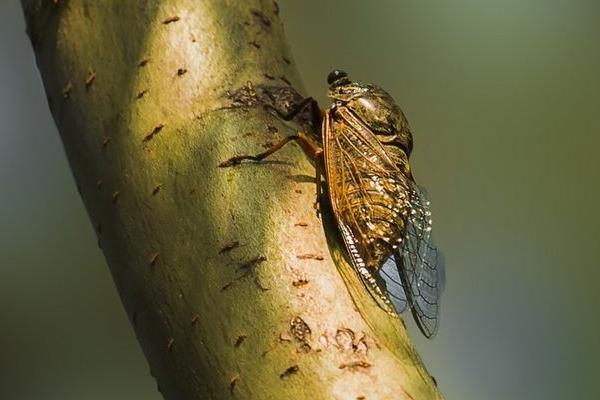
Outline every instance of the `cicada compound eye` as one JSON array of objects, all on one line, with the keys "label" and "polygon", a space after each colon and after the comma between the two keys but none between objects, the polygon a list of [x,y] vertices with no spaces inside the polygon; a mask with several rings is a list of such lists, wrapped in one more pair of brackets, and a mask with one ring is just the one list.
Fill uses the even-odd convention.
[{"label": "cicada compound eye", "polygon": [[337,81],[344,78],[347,78],[347,73],[341,70],[335,69],[334,70],[330,72],[327,78],[328,85],[332,85]]}]

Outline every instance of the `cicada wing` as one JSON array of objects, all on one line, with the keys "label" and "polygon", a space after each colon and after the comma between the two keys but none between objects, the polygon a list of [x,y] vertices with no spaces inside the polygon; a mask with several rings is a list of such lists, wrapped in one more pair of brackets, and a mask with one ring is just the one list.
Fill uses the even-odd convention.
[{"label": "cicada wing", "polygon": [[[365,266],[364,260],[360,254],[358,246],[358,242],[350,229],[342,222],[338,220],[339,228],[349,255],[351,260],[351,264],[359,276],[371,296],[379,306],[385,311],[391,314],[400,313],[393,298],[391,303],[386,293],[385,284],[381,277],[375,274]],[[402,300],[400,296],[398,299],[400,305]],[[406,307],[406,301],[402,310]]]},{"label": "cicada wing", "polygon": [[443,258],[431,239],[431,214],[426,196],[403,170],[401,154],[395,146],[381,143],[374,134],[351,113],[343,108],[338,108],[337,120],[326,113],[324,124],[324,142],[328,188],[335,216],[356,270],[371,293],[382,307],[399,313],[409,306],[418,326],[426,337],[431,337],[436,333],[439,317],[439,299],[443,281]]},{"label": "cicada wing", "polygon": [[431,231],[431,219],[430,204],[423,190],[413,183],[410,190],[409,201],[409,212],[402,246],[397,256],[397,261],[400,267],[399,274],[403,284],[412,313],[420,329],[426,337],[430,338],[434,336],[438,327],[440,311],[440,296],[445,284],[445,269],[443,256],[433,241]]},{"label": "cicada wing", "polygon": [[398,314],[404,312],[408,304],[408,300],[402,282],[402,280],[396,258],[392,254],[384,263],[378,272],[385,285],[385,291],[394,306],[395,310]]},{"label": "cicada wing", "polygon": [[334,120],[328,112],[325,116],[323,130],[326,161],[327,182],[335,218],[352,261],[353,266],[372,296],[383,309],[393,314],[402,312],[406,307],[407,301],[395,262],[392,256],[392,246],[402,234],[404,224],[401,210],[408,206],[406,183],[396,167],[374,135],[346,112],[340,111],[341,118]]}]

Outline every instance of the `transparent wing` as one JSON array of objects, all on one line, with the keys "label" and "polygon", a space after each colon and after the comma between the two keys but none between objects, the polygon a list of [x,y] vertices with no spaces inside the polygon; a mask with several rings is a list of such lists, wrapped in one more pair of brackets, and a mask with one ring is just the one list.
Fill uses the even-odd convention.
[{"label": "transparent wing", "polygon": [[432,240],[431,227],[432,221],[429,206],[430,204],[423,190],[413,184],[409,194],[410,211],[408,217],[402,246],[397,257],[397,261],[400,266],[399,270],[400,276],[405,288],[408,302],[417,324],[425,336],[430,337],[434,336],[438,327],[440,308],[440,296],[445,284],[445,270],[443,256]]},{"label": "transparent wing", "polygon": [[385,262],[379,270],[379,274],[385,285],[385,291],[394,306],[395,310],[399,315],[407,308],[408,302],[403,286],[398,265],[395,257],[391,255]]}]

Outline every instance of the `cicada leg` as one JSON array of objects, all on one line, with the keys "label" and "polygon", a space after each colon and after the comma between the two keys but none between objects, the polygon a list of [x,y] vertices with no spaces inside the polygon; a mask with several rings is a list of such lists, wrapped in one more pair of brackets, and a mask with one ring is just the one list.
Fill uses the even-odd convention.
[{"label": "cicada leg", "polygon": [[315,143],[303,132],[299,132],[298,134],[287,137],[269,148],[265,151],[255,155],[241,155],[233,157],[220,163],[219,167],[223,168],[237,165],[244,161],[253,161],[258,162],[278,151],[288,143],[292,141],[298,142],[305,152],[311,159],[316,160],[321,156],[323,152],[322,148]]},{"label": "cicada leg", "polygon": [[324,168],[324,164],[323,149],[308,136],[300,131],[297,135],[288,136],[265,151],[255,155],[243,155],[235,156],[227,160],[220,163],[219,167],[223,168],[230,167],[240,164],[244,161],[251,161],[258,162],[266,158],[279,150],[288,143],[294,141],[298,142],[308,156],[315,161],[316,177],[315,176],[316,186],[316,201],[314,207],[319,218],[320,214],[320,203],[322,196],[322,185],[321,178]]},{"label": "cicada leg", "polygon": [[[241,155],[233,157],[220,163],[218,166],[222,168],[235,166],[245,161],[251,161],[258,162],[273,154],[292,141],[296,141],[310,158],[315,161],[316,175],[315,179],[317,187],[316,190],[316,201],[314,206],[318,217],[320,214],[320,203],[322,196],[322,184],[321,177],[324,170],[324,163],[323,150],[320,141],[320,136],[317,137],[300,132],[298,134],[286,137],[265,151],[255,155]],[[284,120],[288,121],[293,119],[301,112],[309,106],[314,127],[320,128],[321,122],[321,113],[317,103],[313,98],[308,97],[287,113],[283,113],[271,105],[265,105],[265,108],[271,108]]]}]

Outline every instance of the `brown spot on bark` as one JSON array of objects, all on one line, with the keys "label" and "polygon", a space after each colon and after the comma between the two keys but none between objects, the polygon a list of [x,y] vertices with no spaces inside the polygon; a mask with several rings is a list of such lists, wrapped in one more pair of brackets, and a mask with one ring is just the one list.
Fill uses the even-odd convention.
[{"label": "brown spot on bark", "polygon": [[285,63],[289,65],[290,63],[291,65],[291,62],[288,58],[284,57],[282,57],[282,59]]},{"label": "brown spot on bark", "polygon": [[72,88],[72,82],[70,81],[68,81],[63,88],[62,92],[63,96],[65,99],[70,97],[70,95]]},{"label": "brown spot on bark", "polygon": [[367,355],[369,350],[368,337],[363,333],[357,334],[352,330],[348,328],[342,328],[337,330],[335,337],[336,344],[339,350],[343,352],[350,351],[355,354],[360,354]]},{"label": "brown spot on bark", "polygon": [[297,255],[297,258],[301,260],[307,260],[309,259],[321,261],[324,260],[324,257],[320,255],[311,253],[307,253],[305,254]]},{"label": "brown spot on bark", "polygon": [[234,391],[237,383],[239,379],[239,375],[237,375],[232,378],[231,377],[230,384],[230,392],[233,394]]},{"label": "brown spot on bark", "polygon": [[293,365],[289,367],[279,375],[280,379],[288,379],[291,375],[296,374],[299,370],[299,366],[297,365]]},{"label": "brown spot on bark", "polygon": [[300,189],[295,189],[295,193],[300,194],[302,193],[302,190]]},{"label": "brown spot on bark", "polygon": [[[311,345],[309,343],[305,342],[303,342],[299,347],[297,350],[298,353],[309,353],[312,349]],[[316,351],[321,351],[319,350],[318,350]]]},{"label": "brown spot on bark", "polygon": [[156,186],[155,186],[152,191],[151,194],[154,195],[158,194],[160,191],[162,187],[162,185],[160,184]]},{"label": "brown spot on bark", "polygon": [[268,17],[263,14],[260,10],[253,9],[252,11],[251,9],[251,14],[256,18],[257,18],[260,23],[263,30],[270,29],[271,25],[271,23]]},{"label": "brown spot on bark", "polygon": [[296,316],[291,320],[290,325],[290,332],[295,339],[299,341],[304,341],[310,338],[311,330],[307,323],[300,317]]},{"label": "brown spot on bark", "polygon": [[291,82],[284,76],[280,76],[280,79],[285,83],[290,86],[292,86]]},{"label": "brown spot on bark", "polygon": [[311,335],[311,330],[307,323],[303,319],[297,316],[291,320],[290,325],[290,333],[297,341],[301,343],[300,348],[299,346],[298,351],[303,353],[307,353],[311,351],[311,347],[308,341]]},{"label": "brown spot on bark", "polygon": [[177,75],[180,76],[181,76],[187,73],[187,69],[185,68],[179,68],[177,71]]},{"label": "brown spot on bark", "polygon": [[310,282],[306,279],[302,278],[293,281],[292,284],[295,287],[301,287],[305,286]]},{"label": "brown spot on bark", "polygon": [[368,344],[367,343],[366,337],[363,333],[363,336],[359,339],[353,343],[353,351],[356,353],[368,354],[369,348]]},{"label": "brown spot on bark", "polygon": [[248,44],[249,44],[256,48],[256,49],[260,49],[261,46],[257,42],[253,40],[253,41],[248,42]]},{"label": "brown spot on bark", "polygon": [[162,185],[156,185],[152,191],[152,196],[156,196],[162,187]]},{"label": "brown spot on bark", "polygon": [[139,67],[144,67],[149,63],[150,59],[146,58],[146,59],[141,60],[138,64]]},{"label": "brown spot on bark", "polygon": [[357,370],[360,369],[367,369],[373,366],[374,365],[366,361],[358,360],[359,361],[354,361],[347,363],[340,364],[338,368],[341,369]]},{"label": "brown spot on bark", "polygon": [[238,269],[244,271],[245,274],[247,274],[253,271],[253,270],[257,265],[266,261],[266,257],[261,255],[254,258],[244,263],[242,263]]},{"label": "brown spot on bark", "polygon": [[241,346],[246,339],[247,337],[247,335],[239,335],[234,344],[234,347],[237,348]]},{"label": "brown spot on bark", "polygon": [[239,241],[233,241],[223,246],[219,252],[219,254],[227,253],[228,252],[236,248],[240,245]]},{"label": "brown spot on bark", "polygon": [[307,227],[308,225],[309,224],[303,221],[296,222],[294,226],[303,227]]},{"label": "brown spot on bark", "polygon": [[150,140],[164,128],[164,124],[160,124],[156,126],[143,138],[143,140],[141,141],[146,142]]},{"label": "brown spot on bark", "polygon": [[136,95],[136,99],[140,99],[146,95],[148,91],[148,90],[145,89],[141,91]]},{"label": "brown spot on bark", "polygon": [[154,266],[155,265],[159,258],[159,253],[155,253],[150,256],[148,261],[149,261],[150,266]]},{"label": "brown spot on bark", "polygon": [[345,350],[352,349],[353,344],[355,336],[354,332],[347,328],[341,328],[343,329],[338,329],[336,333],[335,338],[337,345],[340,350]]},{"label": "brown spot on bark", "polygon": [[[239,265],[237,271],[240,272],[241,270],[241,274],[234,279],[223,286],[220,290],[224,291],[230,288],[234,283],[255,273],[255,268],[266,260],[266,256],[258,256],[250,260]],[[260,289],[265,291],[269,289],[262,286],[259,281],[257,277],[255,277],[254,282]]]},{"label": "brown spot on bark", "polygon": [[180,17],[178,16],[172,16],[162,21],[162,23],[166,25],[171,23],[176,22],[180,20]]},{"label": "brown spot on bark", "polygon": [[171,352],[174,346],[175,340],[174,338],[170,338],[167,344],[167,351],[170,352]]},{"label": "brown spot on bark", "polygon": [[270,80],[275,80],[275,77],[269,74],[265,73],[264,74],[263,73],[264,77]]},{"label": "brown spot on bark", "polygon": [[95,80],[96,78],[96,72],[91,69],[90,68],[88,76],[85,81],[85,84],[86,88],[89,88]]}]

